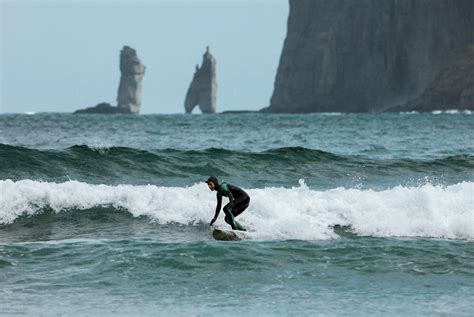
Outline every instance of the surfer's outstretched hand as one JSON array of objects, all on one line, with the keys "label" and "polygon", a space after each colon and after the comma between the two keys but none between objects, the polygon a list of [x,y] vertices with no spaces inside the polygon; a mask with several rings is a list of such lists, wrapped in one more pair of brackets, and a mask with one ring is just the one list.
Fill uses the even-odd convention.
[{"label": "surfer's outstretched hand", "polygon": [[217,218],[213,218],[210,223],[210,227],[211,226],[215,223],[216,219]]}]

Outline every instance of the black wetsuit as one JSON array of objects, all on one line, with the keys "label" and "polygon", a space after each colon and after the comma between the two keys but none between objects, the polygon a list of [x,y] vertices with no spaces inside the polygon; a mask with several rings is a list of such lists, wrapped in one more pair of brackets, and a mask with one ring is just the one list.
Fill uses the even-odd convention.
[{"label": "black wetsuit", "polygon": [[217,190],[217,204],[214,219],[216,219],[220,211],[222,203],[222,196],[225,196],[229,198],[230,202],[224,206],[223,210],[226,215],[225,220],[234,230],[246,230],[233,218],[239,215],[249,206],[250,198],[246,192],[240,188],[223,182],[224,183],[219,184]]}]

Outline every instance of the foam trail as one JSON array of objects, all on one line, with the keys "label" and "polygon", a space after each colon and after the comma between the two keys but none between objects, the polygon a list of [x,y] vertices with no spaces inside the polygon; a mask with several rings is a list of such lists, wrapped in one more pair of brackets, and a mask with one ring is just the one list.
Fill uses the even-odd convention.
[{"label": "foam trail", "polygon": [[[252,231],[255,239],[297,239],[308,240],[337,238],[330,225],[350,225],[357,234],[382,237],[402,236],[407,237],[432,237],[456,239],[474,239],[474,182],[464,182],[445,187],[428,184],[418,187],[397,187],[383,191],[337,188],[324,191],[311,190],[300,180],[300,186],[292,188],[277,188],[247,189],[251,197],[251,204],[248,210],[238,218]],[[74,181],[62,183],[54,183],[25,180],[17,181],[5,180],[0,182],[0,223],[12,223],[21,215],[34,215],[49,207],[57,213],[66,210],[77,212],[86,209],[103,206],[111,206],[117,209],[127,209],[134,217],[144,215],[160,224],[174,223],[187,224],[208,223],[213,215],[216,201],[215,194],[210,192],[204,184],[198,184],[188,187],[162,187],[151,185],[143,186],[121,185],[117,186],[95,185]],[[217,224],[225,226],[221,215]]]}]

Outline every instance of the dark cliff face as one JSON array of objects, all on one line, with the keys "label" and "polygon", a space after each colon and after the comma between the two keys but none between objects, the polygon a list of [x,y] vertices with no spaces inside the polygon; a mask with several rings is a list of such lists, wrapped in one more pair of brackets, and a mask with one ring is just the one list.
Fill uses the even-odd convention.
[{"label": "dark cliff face", "polygon": [[420,97],[404,106],[402,110],[409,111],[422,111],[445,110],[457,109],[460,110],[474,110],[474,45],[466,47],[463,53],[439,73]]},{"label": "dark cliff face", "polygon": [[290,0],[290,12],[288,22],[288,29],[275,81],[274,91],[269,107],[263,110],[270,112],[310,112],[327,111],[350,112],[383,111],[395,105],[400,105],[419,96],[438,73],[443,68],[470,43],[474,43],[474,1],[468,0]]}]

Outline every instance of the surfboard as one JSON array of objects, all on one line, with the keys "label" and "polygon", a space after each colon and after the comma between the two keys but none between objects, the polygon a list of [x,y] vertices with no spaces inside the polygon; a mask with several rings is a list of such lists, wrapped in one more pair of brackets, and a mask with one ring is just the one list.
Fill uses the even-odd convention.
[{"label": "surfboard", "polygon": [[241,240],[250,238],[250,234],[246,231],[234,230],[224,230],[215,228],[212,233],[213,236],[215,240],[232,241]]}]

